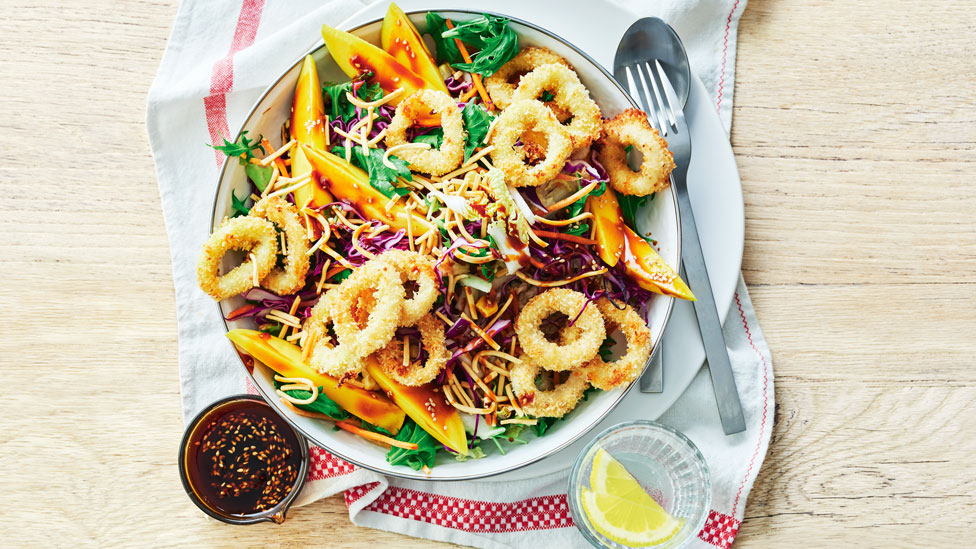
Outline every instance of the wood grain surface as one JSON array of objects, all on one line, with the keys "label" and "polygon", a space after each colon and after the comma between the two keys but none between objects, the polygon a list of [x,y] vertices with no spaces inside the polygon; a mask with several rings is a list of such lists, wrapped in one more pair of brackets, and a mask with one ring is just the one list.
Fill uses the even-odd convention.
[{"label": "wood grain surface", "polygon": [[[871,547],[966,546],[976,511],[976,413],[976,198],[976,116],[973,105],[976,94],[976,2],[943,0],[838,2],[751,0],[740,24],[732,139],[745,189],[746,241],[743,271],[774,357],[777,399],[773,443],[752,493],[736,547]],[[283,526],[230,527],[205,518],[187,499],[178,480],[175,451],[182,432],[176,356],[176,332],[169,252],[144,125],[145,100],[176,12],[176,0],[95,0],[70,4],[49,0],[5,0],[0,21],[0,268],[0,306],[8,318],[0,341],[0,366],[9,386],[0,402],[0,492],[7,495],[0,527],[0,546],[99,545],[430,547],[430,542],[351,526],[340,497],[295,510]]]}]

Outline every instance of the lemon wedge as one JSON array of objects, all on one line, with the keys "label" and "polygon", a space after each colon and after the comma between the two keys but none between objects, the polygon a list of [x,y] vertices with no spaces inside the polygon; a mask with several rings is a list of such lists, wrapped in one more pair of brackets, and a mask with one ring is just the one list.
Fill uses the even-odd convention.
[{"label": "lemon wedge", "polygon": [[627,546],[648,546],[663,543],[675,535],[684,524],[684,520],[673,517],[646,493],[634,477],[617,461],[601,448],[594,458],[590,479],[592,489],[582,488],[581,504],[590,522],[596,530],[609,539]]}]

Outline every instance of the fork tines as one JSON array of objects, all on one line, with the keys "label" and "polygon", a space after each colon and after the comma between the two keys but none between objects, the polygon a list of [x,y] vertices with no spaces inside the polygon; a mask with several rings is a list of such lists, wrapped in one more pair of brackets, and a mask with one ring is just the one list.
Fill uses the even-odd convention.
[{"label": "fork tines", "polygon": [[639,98],[651,124],[663,137],[667,137],[669,133],[675,133],[677,128],[677,118],[683,115],[674,90],[659,60],[654,60],[655,67],[653,69],[649,61],[642,64],[635,64],[624,68],[627,77],[628,85],[631,96]]}]

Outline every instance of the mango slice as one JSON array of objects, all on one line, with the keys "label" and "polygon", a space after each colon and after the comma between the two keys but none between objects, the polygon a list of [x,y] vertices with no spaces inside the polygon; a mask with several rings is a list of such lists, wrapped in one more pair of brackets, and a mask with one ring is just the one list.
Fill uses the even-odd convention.
[{"label": "mango slice", "polygon": [[601,196],[588,196],[585,208],[593,214],[592,221],[594,225],[593,237],[597,242],[597,250],[601,259],[610,266],[614,266],[623,259],[626,274],[641,287],[650,291],[686,300],[696,300],[690,289],[680,277],[660,256],[652,246],[625,223],[620,205],[613,190],[607,189]]},{"label": "mango slice", "polygon": [[[290,131],[293,138],[300,143],[321,149],[327,148],[327,129],[324,102],[315,64],[311,56],[306,56],[303,62],[293,99],[290,123]],[[296,203],[300,206],[320,207],[334,200],[318,183],[318,178],[313,175],[312,183],[295,190]],[[299,177],[309,173],[312,169],[301,150],[296,148],[292,154],[291,177]]]},{"label": "mango slice", "polygon": [[327,375],[321,374],[302,361],[301,350],[298,346],[266,333],[247,329],[236,329],[228,332],[227,336],[239,349],[284,377],[299,377],[308,379],[319,386],[326,395],[351,414],[367,422],[396,434],[402,426],[405,416],[404,412],[393,402],[378,393],[359,388],[348,383],[340,386],[337,379]]},{"label": "mango slice", "polygon": [[625,248],[623,256],[626,273],[644,289],[682,299],[694,301],[695,297],[689,287],[680,277],[660,256],[652,246],[629,227],[624,226],[625,240]]},{"label": "mango slice", "polygon": [[597,248],[600,258],[611,267],[617,264],[624,251],[624,234],[621,228],[625,226],[621,208],[615,194],[609,189],[599,196],[590,195],[586,201],[586,210],[593,214],[592,222],[594,227],[593,239],[597,241]]},{"label": "mango slice", "polygon": [[400,100],[422,89],[437,89],[387,52],[352,34],[324,25],[321,32],[326,45],[333,58],[342,71],[351,78],[355,78],[364,73],[371,72],[368,83],[378,83],[385,93],[389,93],[399,88],[404,88],[404,92],[394,99],[390,104],[398,104]]},{"label": "mango slice", "polygon": [[448,93],[447,87],[441,77],[433,58],[422,39],[419,32],[404,12],[394,3],[390,3],[381,28],[381,42],[382,48],[402,64],[426,81],[428,87]]},{"label": "mango slice", "polygon": [[392,379],[383,369],[373,357],[367,357],[365,367],[369,375],[404,412],[435,439],[462,455],[467,455],[467,440],[463,425],[456,409],[448,403],[443,393],[433,383],[415,387],[405,386]]},{"label": "mango slice", "polygon": [[408,228],[407,218],[410,218],[410,230],[415,238],[435,228],[425,217],[407,210],[398,202],[387,210],[386,206],[390,200],[369,184],[369,176],[362,170],[347,162],[343,159],[326,151],[314,149],[300,143],[299,147],[319,177],[319,182],[326,191],[339,200],[345,200],[352,204],[369,219],[374,219],[388,225],[396,230]]}]

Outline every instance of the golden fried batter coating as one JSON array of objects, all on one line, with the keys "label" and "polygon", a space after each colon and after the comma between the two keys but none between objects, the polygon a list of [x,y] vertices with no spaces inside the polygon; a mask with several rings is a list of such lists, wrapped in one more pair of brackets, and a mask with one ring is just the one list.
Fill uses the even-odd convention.
[{"label": "golden fried batter coating", "polygon": [[588,382],[598,389],[607,390],[626,385],[634,381],[641,373],[651,353],[652,348],[651,333],[646,323],[634,309],[628,305],[623,305],[624,309],[619,309],[606,298],[601,298],[595,303],[605,322],[606,332],[611,334],[616,327],[622,332],[626,339],[627,345],[625,354],[615,361],[607,363],[598,354],[582,369]]},{"label": "golden fried batter coating", "polygon": [[[587,297],[579,292],[563,288],[555,288],[536,295],[522,308],[516,321],[515,329],[524,352],[537,364],[546,369],[554,371],[564,371],[579,367],[587,362],[596,355],[606,336],[603,319],[596,307],[587,306]],[[576,319],[575,323],[569,328],[576,337],[557,343],[549,341],[541,328],[542,322],[555,313],[561,313],[570,319]]]},{"label": "golden fried batter coating", "polygon": [[572,120],[563,127],[568,131],[573,142],[573,149],[585,147],[598,138],[602,131],[602,117],[600,109],[591,98],[587,89],[583,86],[575,72],[566,66],[558,64],[547,64],[538,67],[523,77],[512,97],[513,102],[539,98],[546,90],[554,95],[551,104],[568,112]]},{"label": "golden fried batter coating", "polygon": [[[395,380],[407,386],[419,386],[433,381],[444,367],[450,356],[445,344],[445,332],[443,323],[431,315],[425,315],[416,323],[421,335],[420,345],[427,354],[426,361],[422,364],[418,361],[411,360],[404,366],[403,359],[404,348],[401,341],[395,338],[376,354],[380,365]],[[413,340],[412,345],[416,346],[418,342]]]},{"label": "golden fried batter coating", "polygon": [[399,272],[402,282],[414,281],[417,286],[416,290],[410,298],[404,300],[402,312],[401,325],[412,325],[417,322],[429,312],[439,293],[439,288],[433,261],[428,257],[419,253],[405,250],[388,250],[376,258],[391,265]]},{"label": "golden fried batter coating", "polygon": [[[494,165],[505,173],[506,182],[514,186],[536,186],[548,182],[560,172],[572,151],[572,141],[566,129],[562,127],[551,111],[538,101],[529,100],[514,103],[502,112],[490,137],[490,143],[494,148],[490,154]],[[546,140],[545,155],[538,164],[531,166],[527,165],[526,151],[515,148],[523,134],[531,131],[544,133]]]},{"label": "golden fried batter coating", "polygon": [[[197,268],[198,284],[203,291],[218,301],[243,293],[252,288],[274,268],[278,251],[277,237],[274,227],[267,221],[254,217],[239,217],[230,219],[225,219],[204,244],[198,257]],[[230,249],[248,252],[254,256],[224,275],[219,277],[220,260]]]},{"label": "golden fried batter coating", "polygon": [[501,67],[491,76],[485,79],[484,85],[494,105],[499,109],[507,108],[513,102],[512,97],[523,76],[541,65],[550,64],[557,64],[572,68],[566,60],[548,49],[539,47],[526,47]]},{"label": "golden fried batter coating", "polygon": [[[644,196],[667,188],[670,184],[669,175],[675,166],[672,154],[667,147],[667,143],[649,123],[644,112],[636,109],[629,109],[604,123],[605,137],[600,141],[599,160],[609,174],[611,187],[622,194]],[[642,153],[643,161],[639,172],[635,172],[628,167],[626,145],[632,145]]]},{"label": "golden fried batter coating", "polygon": [[567,379],[549,391],[543,391],[538,388],[535,381],[542,369],[529,356],[522,356],[522,364],[516,364],[511,368],[510,379],[513,391],[522,409],[527,413],[537,417],[561,417],[573,410],[581,398],[587,386],[587,382],[582,372],[578,370],[571,371]]},{"label": "golden fried batter coating", "polygon": [[272,223],[285,233],[286,251],[285,262],[282,268],[274,268],[261,282],[261,286],[280,295],[290,295],[300,290],[305,284],[305,278],[309,268],[308,243],[305,227],[295,206],[283,198],[277,197],[267,197],[258,202],[250,209],[249,216],[264,218]]},{"label": "golden fried batter coating", "polygon": [[457,168],[463,160],[464,140],[462,114],[454,100],[445,92],[425,89],[417,92],[400,102],[396,109],[396,113],[387,129],[386,144],[388,148],[407,143],[406,131],[419,119],[439,115],[444,136],[440,150],[404,149],[394,154],[409,163],[411,170],[437,176],[445,174]]}]

